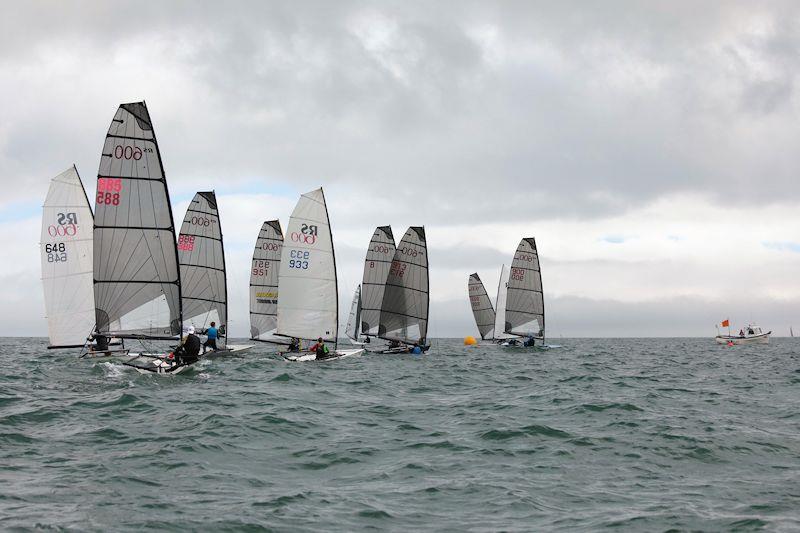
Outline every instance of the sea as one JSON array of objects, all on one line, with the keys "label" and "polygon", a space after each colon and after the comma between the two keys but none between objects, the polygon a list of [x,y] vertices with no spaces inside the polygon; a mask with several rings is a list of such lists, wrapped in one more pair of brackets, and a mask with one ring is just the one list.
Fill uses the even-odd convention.
[{"label": "sea", "polygon": [[175,376],[142,375],[120,364],[78,360],[76,350],[46,351],[46,338],[6,338],[0,342],[0,526],[3,531],[570,531],[800,531],[800,339],[774,338],[768,346],[717,346],[711,338],[595,339],[554,339],[546,349],[512,349],[489,345],[465,347],[460,339],[435,339],[430,353],[423,355],[372,355],[329,362],[292,363],[281,360],[270,345],[260,344],[241,355],[204,359],[191,370]]}]

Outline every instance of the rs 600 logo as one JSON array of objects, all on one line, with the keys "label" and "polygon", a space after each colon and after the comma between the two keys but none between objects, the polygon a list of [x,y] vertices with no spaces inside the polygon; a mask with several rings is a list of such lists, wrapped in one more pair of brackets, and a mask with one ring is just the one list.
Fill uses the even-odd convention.
[{"label": "rs 600 logo", "polygon": [[291,240],[294,242],[302,243],[311,245],[315,244],[318,232],[318,228],[316,225],[302,224],[301,227],[300,232],[292,232],[290,236]]}]

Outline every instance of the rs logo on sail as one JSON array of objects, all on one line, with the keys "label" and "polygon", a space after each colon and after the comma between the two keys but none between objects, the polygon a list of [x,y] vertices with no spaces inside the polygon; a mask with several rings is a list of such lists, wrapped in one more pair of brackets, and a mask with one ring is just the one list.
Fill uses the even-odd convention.
[{"label": "rs logo on sail", "polygon": [[311,245],[315,244],[318,232],[318,228],[317,225],[302,224],[301,227],[300,232],[292,232],[290,237],[292,241],[296,242],[300,242]]}]

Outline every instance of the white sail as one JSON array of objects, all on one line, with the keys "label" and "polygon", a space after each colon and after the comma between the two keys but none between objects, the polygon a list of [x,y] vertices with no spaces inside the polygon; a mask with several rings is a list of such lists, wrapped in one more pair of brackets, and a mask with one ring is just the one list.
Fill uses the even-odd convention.
[{"label": "white sail", "polygon": [[365,260],[362,284],[361,330],[365,336],[378,336],[381,308],[384,295],[386,282],[396,249],[393,234],[390,226],[381,226],[376,228],[369,245]]},{"label": "white sail", "polygon": [[387,340],[402,342],[408,344],[417,343],[426,344],[429,304],[429,291],[428,258],[424,227],[410,227],[397,247],[387,279],[380,317],[379,337]]},{"label": "white sail", "polygon": [[172,338],[180,334],[182,318],[180,281],[174,225],[168,191],[159,150],[149,114],[144,102],[121,104],[115,115],[107,133],[98,174],[94,229],[94,290],[97,331],[108,336],[127,337]]},{"label": "white sail", "polygon": [[[198,332],[208,328],[212,322],[223,331],[227,325],[227,292],[223,237],[215,192],[197,192],[188,208],[178,238],[178,257],[180,268],[184,324],[194,326]],[[218,345],[222,349],[225,345],[224,337],[220,337]]]},{"label": "white sail", "polygon": [[468,283],[468,292],[475,321],[482,339],[493,339],[494,330],[495,312],[486,290],[480,278],[476,272],[469,276]]},{"label": "white sail", "polygon": [[251,265],[250,288],[250,323],[251,339],[259,341],[285,343],[287,339],[275,336],[277,326],[278,282],[280,261],[283,244],[283,234],[278,220],[271,220],[263,223],[256,242]]},{"label": "white sail", "polygon": [[543,293],[539,260],[536,245],[534,238],[523,238],[518,247],[512,263],[508,285],[508,293],[506,305],[505,332],[523,336],[543,337],[545,329]]},{"label": "white sail", "polygon": [[277,308],[277,334],[302,339],[316,339],[320,337],[327,341],[336,342],[338,331],[338,302],[336,268],[331,231],[323,190],[321,188],[302,195],[290,218],[282,251],[279,273],[280,296]]},{"label": "white sail", "polygon": [[494,333],[494,339],[500,340],[514,338],[517,336],[505,333],[505,325],[507,290],[509,278],[509,272],[502,264],[495,306],[496,311]]},{"label": "white sail", "polygon": [[360,321],[362,301],[361,300],[361,285],[358,285],[355,291],[346,328],[346,335],[352,340],[357,341],[360,334]]},{"label": "white sail", "polygon": [[93,330],[95,322],[93,283],[93,218],[92,211],[77,169],[73,166],[52,179],[43,208],[40,248],[42,277],[49,332],[50,348],[83,346],[87,337]]}]

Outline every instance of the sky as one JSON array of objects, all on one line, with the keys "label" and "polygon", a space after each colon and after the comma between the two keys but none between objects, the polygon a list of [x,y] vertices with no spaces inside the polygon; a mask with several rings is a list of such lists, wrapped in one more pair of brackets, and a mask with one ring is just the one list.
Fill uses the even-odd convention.
[{"label": "sky", "polygon": [[232,335],[248,335],[248,263],[262,221],[280,217],[284,227],[300,193],[324,186],[337,252],[341,322],[345,322],[353,289],[360,280],[367,245],[376,225],[391,224],[398,239],[409,225],[425,225],[429,246],[431,294],[430,337],[476,335],[467,293],[468,274],[478,271],[493,298],[502,263],[509,264],[521,237],[536,237],[541,260],[548,336],[710,336],[725,317],[736,327],[752,320],[782,336],[800,324],[800,186],[799,74],[800,4],[792,1],[667,2],[407,1],[29,2],[15,4],[0,20],[0,162],[0,223],[6,260],[0,263],[0,335],[46,336],[39,250],[41,207],[50,179],[75,162],[92,199],[105,132],[119,103],[146,100],[159,142],[177,221],[196,190],[216,190],[226,245]]}]

